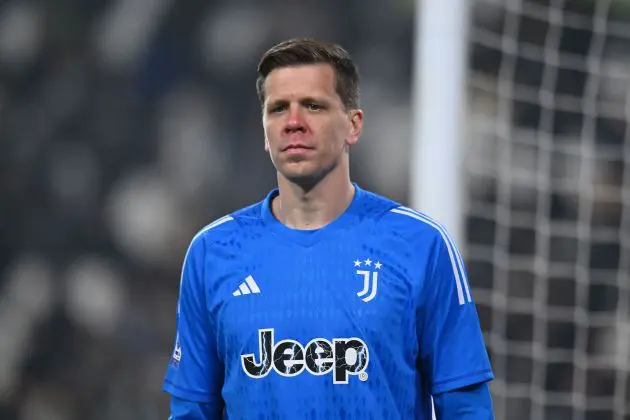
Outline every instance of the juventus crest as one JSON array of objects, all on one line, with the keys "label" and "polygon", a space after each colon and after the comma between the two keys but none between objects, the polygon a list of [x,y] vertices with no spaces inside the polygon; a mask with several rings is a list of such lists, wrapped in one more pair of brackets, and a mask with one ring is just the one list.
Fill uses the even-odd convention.
[{"label": "juventus crest", "polygon": [[354,260],[354,268],[363,267],[356,270],[356,274],[362,277],[363,281],[363,287],[361,291],[357,292],[357,296],[362,298],[363,302],[368,302],[374,299],[376,296],[378,288],[378,276],[379,272],[383,265],[378,261],[374,263],[370,258],[363,260]]}]

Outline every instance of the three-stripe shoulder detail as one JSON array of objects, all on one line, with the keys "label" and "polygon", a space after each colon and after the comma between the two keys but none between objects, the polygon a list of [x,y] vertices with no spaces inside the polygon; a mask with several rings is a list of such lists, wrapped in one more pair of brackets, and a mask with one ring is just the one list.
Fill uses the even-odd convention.
[{"label": "three-stripe shoulder detail", "polygon": [[228,215],[223,217],[216,220],[202,228],[193,238],[191,241],[191,244],[199,237],[205,233],[223,224],[234,220],[233,216]]},{"label": "three-stripe shoulder detail", "polygon": [[472,302],[471,296],[463,260],[457,248],[448,233],[445,227],[428,216],[416,210],[403,206],[390,209],[390,212],[406,216],[419,221],[434,228],[440,235],[445,244],[447,249],[455,280],[459,304],[462,305],[468,302]]},{"label": "three-stripe shoulder detail", "polygon": [[234,220],[233,216],[227,215],[216,220],[202,228],[193,238],[190,242],[190,244],[187,250],[183,261],[182,266],[180,281],[180,290],[182,285],[184,277],[184,273],[188,257],[195,241],[205,233],[223,224]]}]

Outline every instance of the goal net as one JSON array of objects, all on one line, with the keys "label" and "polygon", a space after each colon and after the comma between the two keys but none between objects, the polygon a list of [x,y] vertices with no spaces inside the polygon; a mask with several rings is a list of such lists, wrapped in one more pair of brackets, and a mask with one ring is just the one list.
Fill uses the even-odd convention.
[{"label": "goal net", "polygon": [[630,2],[606,0],[471,0],[468,134],[465,139],[466,211],[465,251],[478,308],[496,376],[492,389],[497,419],[518,420],[630,420]]}]

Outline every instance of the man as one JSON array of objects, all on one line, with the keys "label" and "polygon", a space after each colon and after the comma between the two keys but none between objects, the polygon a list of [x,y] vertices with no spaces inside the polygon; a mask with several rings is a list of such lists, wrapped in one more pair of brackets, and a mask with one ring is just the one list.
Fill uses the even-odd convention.
[{"label": "man", "polygon": [[260,62],[257,89],[262,106],[265,146],[277,171],[278,186],[261,202],[210,223],[194,237],[184,260],[179,299],[175,350],[166,374],[164,389],[171,394],[171,419],[265,419],[430,419],[433,398],[437,419],[493,419],[488,383],[493,377],[462,260],[444,228],[427,216],[364,190],[349,180],[349,149],[359,140],[364,118],[359,106],[359,74],[348,53],[340,47],[309,39],[294,39],[281,43],[264,54]]}]

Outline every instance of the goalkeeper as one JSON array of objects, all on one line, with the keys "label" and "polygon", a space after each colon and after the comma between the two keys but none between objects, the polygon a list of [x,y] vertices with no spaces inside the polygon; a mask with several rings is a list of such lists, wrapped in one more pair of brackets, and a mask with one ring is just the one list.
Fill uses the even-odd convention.
[{"label": "goalkeeper", "polygon": [[278,187],[267,194],[264,200],[211,223],[194,237],[184,260],[178,305],[175,349],[165,377],[164,388],[171,396],[171,420],[248,419],[432,419],[432,400],[438,420],[486,420],[494,418],[488,384],[493,377],[462,259],[445,229],[430,217],[363,189],[350,180],[349,151],[361,135],[364,116],[359,107],[359,78],[357,68],[344,48],[310,39],[291,39],[272,48],[260,60],[257,88],[263,114],[264,145],[277,171]]}]

